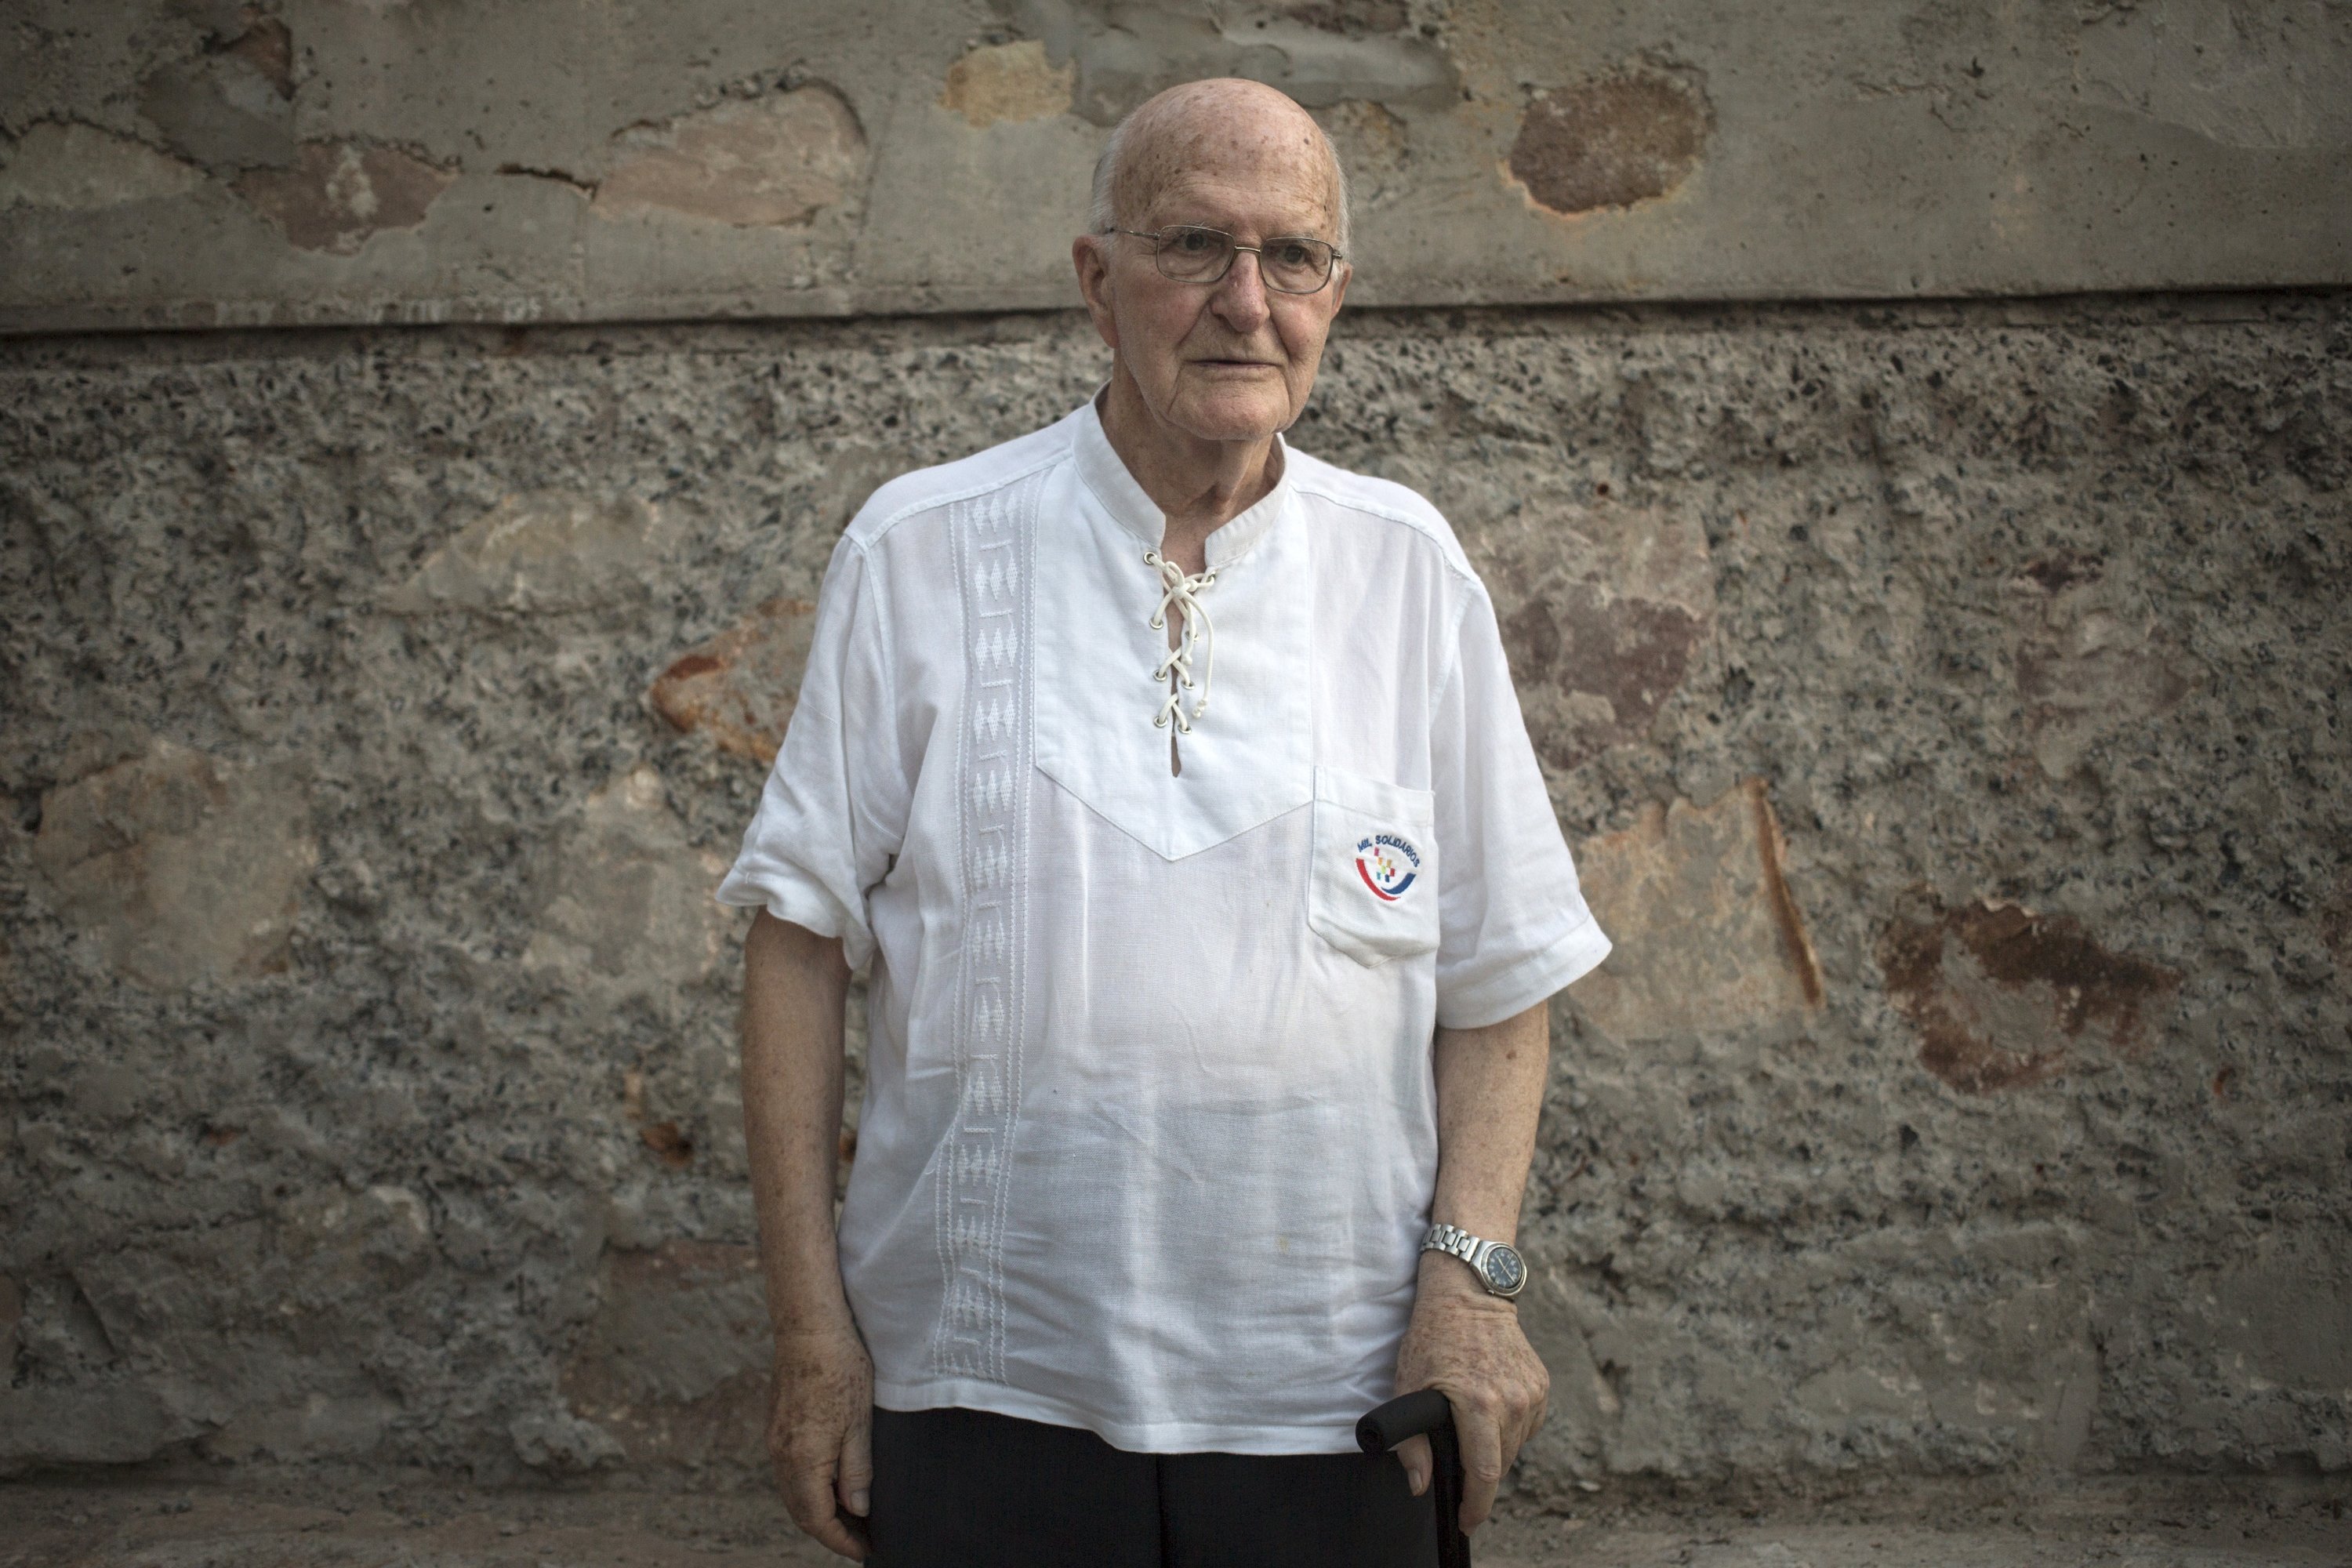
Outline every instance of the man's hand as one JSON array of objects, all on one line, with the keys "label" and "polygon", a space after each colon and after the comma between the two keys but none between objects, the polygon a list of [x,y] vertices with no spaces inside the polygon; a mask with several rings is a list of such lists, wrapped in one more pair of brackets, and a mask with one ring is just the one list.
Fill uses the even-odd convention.
[{"label": "man's hand", "polygon": [[803,1530],[829,1549],[854,1561],[867,1556],[864,1528],[872,1478],[870,1442],[873,1376],[869,1357],[854,1327],[776,1335],[772,1400],[765,1441],[791,1515]]},{"label": "man's hand", "polygon": [[[1460,1525],[1465,1534],[1489,1517],[1501,1477],[1544,1419],[1549,1375],[1520,1330],[1513,1303],[1488,1294],[1469,1267],[1449,1254],[1428,1250],[1420,1254],[1414,1311],[1400,1350],[1394,1390],[1401,1394],[1433,1386],[1446,1394],[1452,1409],[1465,1476]],[[1439,1165],[1432,1216],[1492,1240],[1512,1240],[1530,1162],[1548,1067],[1549,1010],[1541,1002],[1495,1024],[1465,1029],[1437,1028],[1433,1050],[1438,1115]],[[1433,1458],[1426,1437],[1414,1437],[1396,1449],[1419,1496],[1429,1485]]]},{"label": "man's hand", "polygon": [[[1486,1294],[1467,1268],[1446,1254],[1424,1253],[1414,1313],[1399,1352],[1395,1387],[1399,1394],[1433,1386],[1445,1394],[1452,1407],[1465,1476],[1460,1526],[1466,1535],[1490,1516],[1500,1479],[1546,1418],[1549,1373],[1522,1332],[1512,1303]],[[1430,1485],[1433,1458],[1427,1436],[1414,1436],[1395,1449],[1417,1497]]]},{"label": "man's hand", "polygon": [[873,1372],[843,1290],[835,1244],[834,1193],[842,1105],[844,1002],[850,978],[841,942],[760,911],[746,939],[746,977],[742,1026],[742,1083],[747,1144],[774,1345],[773,1383],[766,1440],[778,1481],[795,1522],[826,1547],[855,1561],[866,1557],[862,1521],[868,1510]]}]

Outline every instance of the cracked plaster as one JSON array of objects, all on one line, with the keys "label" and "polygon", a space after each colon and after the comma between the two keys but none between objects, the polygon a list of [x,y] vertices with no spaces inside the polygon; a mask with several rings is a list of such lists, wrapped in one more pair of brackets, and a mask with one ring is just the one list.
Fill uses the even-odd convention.
[{"label": "cracked plaster", "polygon": [[[622,1],[551,26],[533,7],[26,2],[0,65],[20,87],[0,110],[0,137],[71,122],[122,141],[79,142],[42,190],[144,180],[145,200],[20,205],[0,230],[0,331],[264,324],[681,319],[1067,308],[1076,302],[1066,255],[1108,125],[1156,87],[1211,71],[1267,79],[1312,108],[1359,169],[1356,302],[1395,305],[1956,296],[2352,283],[2352,14],[2321,5],[2256,16],[2216,0],[2099,7],[1983,7],[1937,0],[1701,16],[1658,0],[1598,12],[1534,4],[1115,4],[1108,0],[908,0],[883,9],[731,0]],[[448,183],[373,241],[330,177],[349,159],[411,158]],[[129,142],[205,172],[168,180]],[[38,168],[58,151],[37,141],[14,154]]]}]

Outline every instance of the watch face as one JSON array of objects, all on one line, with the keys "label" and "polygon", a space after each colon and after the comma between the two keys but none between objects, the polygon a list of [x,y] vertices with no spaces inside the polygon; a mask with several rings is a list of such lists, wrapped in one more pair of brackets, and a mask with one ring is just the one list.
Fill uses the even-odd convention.
[{"label": "watch face", "polygon": [[1485,1260],[1484,1271],[1487,1283],[1496,1293],[1513,1294],[1524,1284],[1525,1268],[1519,1254],[1512,1247],[1497,1243],[1491,1247]]}]

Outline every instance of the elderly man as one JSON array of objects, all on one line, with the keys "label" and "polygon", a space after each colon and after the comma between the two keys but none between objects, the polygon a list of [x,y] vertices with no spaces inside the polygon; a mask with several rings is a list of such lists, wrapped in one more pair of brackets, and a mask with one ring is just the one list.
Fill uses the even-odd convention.
[{"label": "elderly man", "polygon": [[[799,708],[720,900],[761,909],[747,942],[743,1095],[777,1351],[771,1447],[793,1517],[833,1550],[897,1568],[1187,1563],[1400,1564],[1434,1562],[1425,1441],[1391,1459],[1355,1452],[1352,1422],[1391,1394],[1433,1385],[1451,1399],[1465,1457],[1465,1527],[1486,1518],[1502,1472],[1542,1418],[1548,1378],[1516,1322],[1514,1234],[1547,1070],[1547,1000],[1609,950],[1583,903],[1516,705],[1488,598],[1443,519],[1420,497],[1288,447],[1349,278],[1344,184],[1328,141],[1289,99],[1255,83],[1210,80],[1168,90],[1112,136],[1074,262],[1112,370],[1096,397],[1049,428],[883,486],[852,521],[828,568]],[[832,1196],[850,969],[870,962],[870,1052],[859,1145],[836,1233]]]}]

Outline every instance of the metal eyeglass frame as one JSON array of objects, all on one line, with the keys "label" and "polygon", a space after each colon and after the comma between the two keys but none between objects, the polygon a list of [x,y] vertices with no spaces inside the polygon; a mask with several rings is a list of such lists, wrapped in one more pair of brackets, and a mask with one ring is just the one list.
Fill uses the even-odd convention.
[{"label": "metal eyeglass frame", "polygon": [[1229,247],[1224,265],[1213,278],[1177,279],[1161,266],[1160,249],[1153,251],[1154,268],[1171,281],[1214,286],[1228,275],[1239,254],[1244,251],[1259,256],[1259,279],[1268,289],[1297,297],[1312,296],[1328,286],[1339,264],[1347,259],[1345,252],[1315,236],[1300,235],[1270,237],[1275,241],[1288,239],[1307,240],[1328,247],[1331,258],[1321,279],[1310,289],[1286,289],[1271,281],[1265,266],[1264,245],[1255,247],[1241,245],[1231,233],[1202,225],[1173,225],[1158,231],[1128,230],[1116,226],[1099,232],[1153,239],[1157,245],[1164,245],[1163,236],[1174,230],[1190,230],[1222,237]]}]

